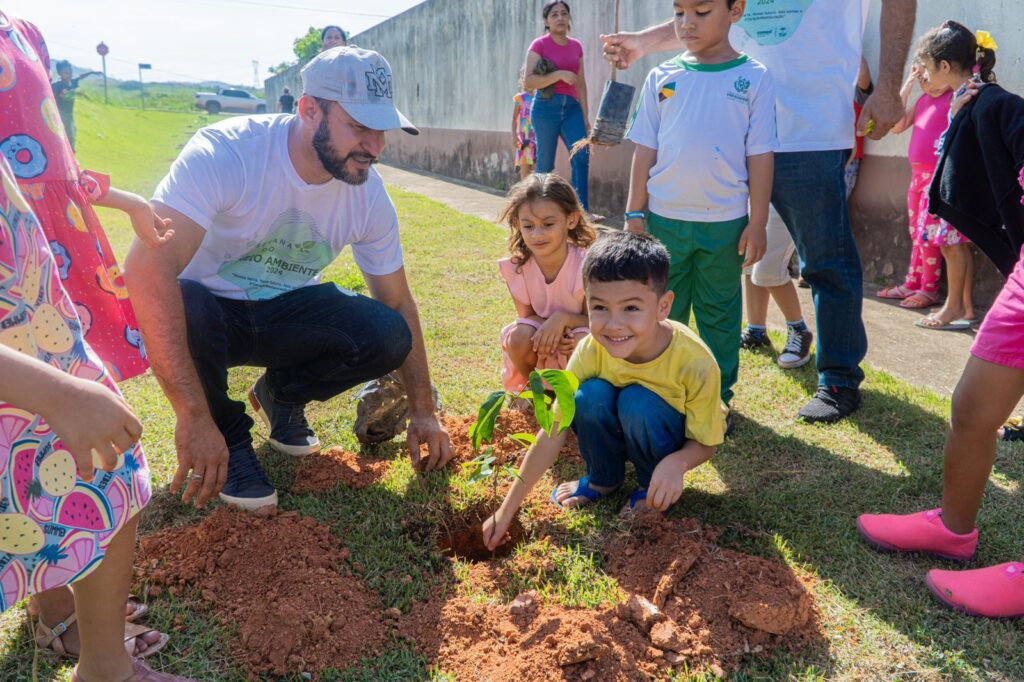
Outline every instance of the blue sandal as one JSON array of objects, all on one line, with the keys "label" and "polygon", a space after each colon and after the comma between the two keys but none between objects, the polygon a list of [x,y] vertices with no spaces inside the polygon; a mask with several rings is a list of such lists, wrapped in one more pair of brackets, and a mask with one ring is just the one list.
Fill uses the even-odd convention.
[{"label": "blue sandal", "polygon": [[631,495],[629,501],[629,509],[633,510],[636,504],[642,501],[646,502],[647,496],[647,489],[636,489]]},{"label": "blue sandal", "polygon": [[[590,487],[590,479],[588,474],[579,479],[577,486],[571,497],[583,497],[587,499],[591,502],[595,502],[612,493],[614,490],[607,493],[602,493]],[[564,505],[557,500],[557,492],[560,485],[554,488],[550,496],[550,500],[558,506],[564,508]]]}]

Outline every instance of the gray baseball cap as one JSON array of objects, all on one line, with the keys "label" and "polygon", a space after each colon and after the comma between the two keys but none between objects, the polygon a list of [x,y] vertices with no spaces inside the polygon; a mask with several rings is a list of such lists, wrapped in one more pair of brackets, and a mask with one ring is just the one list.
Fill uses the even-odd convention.
[{"label": "gray baseball cap", "polygon": [[400,128],[411,134],[418,134],[419,130],[395,107],[393,99],[393,79],[391,67],[381,55],[373,51],[353,46],[343,46],[329,49],[319,54],[302,69],[303,94],[338,102],[348,114],[360,124],[374,130],[390,130]]}]

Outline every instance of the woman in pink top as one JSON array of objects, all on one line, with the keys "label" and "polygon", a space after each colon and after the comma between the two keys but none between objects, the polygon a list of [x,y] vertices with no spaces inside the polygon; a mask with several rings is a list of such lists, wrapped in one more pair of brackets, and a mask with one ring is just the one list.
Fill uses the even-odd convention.
[{"label": "woman in pink top", "polygon": [[934,306],[940,301],[939,288],[943,258],[947,261],[948,298],[941,310],[918,321],[918,327],[951,330],[969,328],[974,316],[972,299],[974,266],[966,238],[948,223],[929,213],[927,192],[935,171],[939,142],[948,125],[949,110],[953,92],[948,86],[923,81],[921,65],[915,64],[901,94],[906,105],[915,82],[920,83],[923,93],[892,131],[898,134],[912,127],[908,153],[912,174],[908,195],[909,228],[912,241],[911,261],[903,284],[881,290],[877,296],[884,298],[903,299],[900,307],[917,309]]},{"label": "woman in pink top", "polygon": [[[590,128],[582,44],[568,35],[571,28],[571,15],[568,3],[560,0],[548,0],[543,7],[542,13],[546,33],[532,42],[525,58],[525,89],[537,91],[532,112],[536,141],[536,170],[541,173],[550,173],[554,168],[559,136],[568,150],[578,141],[588,136]],[[572,184],[584,209],[589,212],[589,152],[585,147],[571,158]],[[541,58],[553,64],[556,69],[541,76],[535,72]]]},{"label": "woman in pink top", "polygon": [[499,219],[510,227],[509,245],[510,257],[499,261],[499,270],[508,287],[519,318],[504,328],[500,335],[504,359],[503,384],[508,392],[518,393],[526,387],[530,372],[535,369],[556,368],[563,369],[579,338],[589,333],[582,277],[582,266],[586,248],[596,239],[595,229],[588,221],[572,187],[562,177],[552,174],[535,174],[518,183],[509,192],[509,202]]}]

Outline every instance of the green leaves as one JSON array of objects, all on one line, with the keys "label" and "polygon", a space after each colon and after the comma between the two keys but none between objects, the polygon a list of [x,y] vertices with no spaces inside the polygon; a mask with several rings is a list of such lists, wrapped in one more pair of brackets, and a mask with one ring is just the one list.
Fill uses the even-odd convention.
[{"label": "green leaves", "polygon": [[[555,394],[555,399],[560,411],[559,433],[571,425],[575,414],[575,394],[579,387],[579,381],[577,377],[567,370],[553,369],[546,369],[539,372],[540,377],[551,387]],[[554,418],[549,411],[546,427],[537,414],[538,421],[549,435],[551,435],[550,428]],[[531,387],[533,387],[533,377],[538,372],[532,372],[531,377]],[[545,405],[545,410],[549,409]]]},{"label": "green leaves", "polygon": [[475,469],[469,479],[472,482],[478,482],[485,481],[494,475],[493,465],[496,461],[496,457],[493,454],[493,448],[489,447],[486,452],[463,465]]},{"label": "green leaves", "polygon": [[528,448],[536,443],[536,435],[529,433],[517,433],[507,436],[512,440],[521,444]]},{"label": "green leaves", "polygon": [[543,380],[537,371],[532,371],[529,377],[529,383],[531,391],[531,396],[534,408],[535,416],[541,428],[550,435],[553,421],[553,414],[545,399]]},{"label": "green leaves", "polygon": [[473,445],[474,451],[478,451],[483,443],[490,442],[493,436],[496,421],[507,394],[503,391],[495,391],[489,395],[479,409],[477,421],[469,427],[468,435]]}]

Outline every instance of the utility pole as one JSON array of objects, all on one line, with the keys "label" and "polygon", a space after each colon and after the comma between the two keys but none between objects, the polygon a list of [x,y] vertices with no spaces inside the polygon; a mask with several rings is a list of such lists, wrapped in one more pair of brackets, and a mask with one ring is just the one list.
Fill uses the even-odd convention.
[{"label": "utility pole", "polygon": [[259,79],[259,60],[252,60],[252,65],[254,69],[254,88],[258,90],[260,86]]}]

